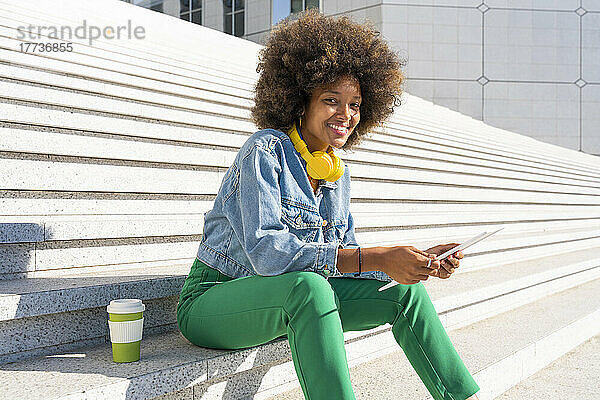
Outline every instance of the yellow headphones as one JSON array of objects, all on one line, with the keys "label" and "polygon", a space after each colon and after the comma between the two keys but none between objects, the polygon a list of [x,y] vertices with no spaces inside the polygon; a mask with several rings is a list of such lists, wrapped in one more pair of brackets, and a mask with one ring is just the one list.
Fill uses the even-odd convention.
[{"label": "yellow headphones", "polygon": [[304,141],[300,138],[295,122],[287,133],[289,135],[294,147],[306,162],[307,164],[307,171],[310,176],[315,179],[324,179],[331,182],[335,181],[341,177],[345,171],[345,165],[343,161],[333,153],[332,148],[328,152],[316,151],[311,154],[308,150],[307,146]]}]

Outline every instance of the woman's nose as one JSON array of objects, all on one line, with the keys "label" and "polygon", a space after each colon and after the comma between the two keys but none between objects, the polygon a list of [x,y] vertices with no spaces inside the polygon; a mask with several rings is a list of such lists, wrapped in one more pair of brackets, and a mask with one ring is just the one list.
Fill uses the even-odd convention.
[{"label": "woman's nose", "polygon": [[340,104],[340,105],[338,108],[338,113],[345,117],[349,119],[352,115],[352,111],[349,104],[343,105],[344,104]]}]

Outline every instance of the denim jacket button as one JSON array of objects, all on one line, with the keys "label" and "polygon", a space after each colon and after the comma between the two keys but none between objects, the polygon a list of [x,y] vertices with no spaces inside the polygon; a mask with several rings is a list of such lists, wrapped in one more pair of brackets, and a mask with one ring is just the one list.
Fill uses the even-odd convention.
[{"label": "denim jacket button", "polygon": [[298,225],[302,223],[302,220],[301,215],[297,215],[297,218],[296,216],[295,221]]},{"label": "denim jacket button", "polygon": [[322,225],[324,228],[326,226],[328,222],[325,220],[323,220]]}]

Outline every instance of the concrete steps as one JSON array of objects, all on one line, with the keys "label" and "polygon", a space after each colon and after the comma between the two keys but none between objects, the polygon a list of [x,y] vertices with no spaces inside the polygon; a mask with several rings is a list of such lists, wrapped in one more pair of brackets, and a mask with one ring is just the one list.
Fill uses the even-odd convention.
[{"label": "concrete steps", "polygon": [[[188,262],[164,266],[72,273],[54,277],[32,278],[0,281],[0,343],[5,343],[0,354],[0,363],[15,361],[34,356],[48,355],[58,351],[67,351],[95,343],[104,343],[108,338],[105,307],[113,298],[142,298],[147,305],[145,328],[146,335],[175,330],[175,310],[179,293],[192,263]],[[464,325],[577,284],[600,276],[600,258],[595,256],[600,248],[592,248],[543,257],[476,270],[459,269],[449,281],[430,279],[425,284],[445,325],[456,327]],[[27,335],[15,343],[10,340],[21,331],[28,331]],[[486,282],[482,287],[474,287],[473,282]]]},{"label": "concrete steps", "polygon": [[[0,381],[12,398],[24,397],[22,382],[36,382],[26,390],[34,397],[37,392],[48,398],[125,398],[146,399],[174,392],[181,394],[204,393],[199,398],[243,398],[250,391],[257,398],[273,395],[297,384],[287,341],[280,339],[262,346],[241,351],[227,351],[198,348],[189,343],[176,331],[175,310],[178,294],[190,264],[176,268],[159,268],[73,275],[52,279],[23,279],[0,282],[2,341],[10,351],[1,358],[5,365],[0,365]],[[546,301],[557,293],[582,284],[600,286],[600,261],[594,248],[485,269],[459,271],[449,280],[430,279],[425,284],[446,329],[473,329],[477,322],[534,301]],[[125,365],[112,364],[106,320],[105,306],[112,298],[135,297],[144,299],[147,305],[141,361]],[[387,324],[369,331],[345,333],[348,358],[352,367],[399,351]],[[467,336],[471,340],[480,337],[493,342],[497,336],[483,332]],[[557,318],[573,316],[572,312],[557,312]],[[21,333],[22,338],[8,347],[8,343]],[[555,321],[545,315],[544,321]]]},{"label": "concrete steps", "polygon": [[114,271],[71,274],[55,278],[32,278],[0,281],[0,341],[1,345],[0,364],[42,355],[50,355],[87,346],[106,343],[108,337],[106,306],[112,299],[123,298],[139,298],[144,300],[147,310],[144,315],[144,331],[147,335],[177,330],[175,312],[180,291],[192,261],[182,265],[173,265],[166,267],[142,268]]},{"label": "concrete steps", "polygon": [[[242,351],[221,351],[194,347],[176,331],[175,312],[178,295],[201,238],[204,212],[210,210],[220,182],[238,149],[256,129],[249,118],[259,45],[116,0],[101,3],[66,0],[59,2],[0,0],[0,85],[2,114],[0,124],[0,331],[0,398],[97,399],[264,398],[298,385],[285,339]],[[501,224],[506,230],[470,250],[458,272],[449,281],[429,280],[425,284],[445,326],[455,334],[477,326],[484,320],[600,279],[600,232],[597,222],[600,217],[600,164],[597,158],[498,129],[407,94],[401,108],[355,150],[342,155],[352,169],[352,209],[358,243],[365,245],[411,245],[420,248],[467,238]],[[149,29],[147,39],[137,42],[101,40],[91,44],[76,38],[73,52],[37,54],[18,52],[17,28],[22,25],[72,25],[85,19],[91,25],[123,25],[130,19],[148,27],[162,26],[168,29]],[[126,365],[112,364],[105,309],[110,300],[120,297],[142,298],[146,306],[142,361]],[[386,325],[369,331],[345,333],[350,364],[356,369],[399,352]],[[411,387],[401,373],[399,384],[409,396],[423,389],[419,381]],[[466,356],[476,372],[482,355]],[[539,311],[547,321],[555,321],[551,308]],[[488,376],[514,376],[491,369]],[[485,341],[496,337],[483,331]],[[360,397],[364,385],[356,382]]]},{"label": "concrete steps", "polygon": [[[456,348],[481,388],[478,395],[481,400],[498,398],[503,399],[533,399],[538,398],[559,399],[598,399],[597,373],[600,369],[598,356],[600,324],[600,299],[596,294],[600,289],[600,279],[589,282],[459,329],[451,330],[449,335]],[[400,349],[384,356],[351,368],[351,377],[357,399],[430,399],[429,393]],[[304,398],[299,387],[268,398],[270,400],[299,400]],[[567,382],[569,376],[573,376],[578,384],[568,385],[559,392],[560,382]],[[397,346],[390,331],[380,334],[385,336],[390,344]],[[570,351],[568,355],[546,368],[546,366]],[[501,395],[505,391],[519,382],[523,383]],[[553,393],[561,396],[546,396]]]},{"label": "concrete steps", "polygon": [[596,335],[538,372],[507,391],[496,399],[501,400],[513,400],[543,398],[547,400],[582,399],[600,399],[600,387],[597,380],[600,375],[600,335]]}]

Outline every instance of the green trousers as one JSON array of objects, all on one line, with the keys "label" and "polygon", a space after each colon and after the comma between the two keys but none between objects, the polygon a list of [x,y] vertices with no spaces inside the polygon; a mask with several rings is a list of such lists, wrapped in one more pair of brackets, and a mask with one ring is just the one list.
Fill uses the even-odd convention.
[{"label": "green trousers", "polygon": [[291,272],[275,276],[254,276],[232,279],[196,260],[182,290],[177,310],[178,325],[183,335],[192,343],[204,347],[226,349],[240,349],[262,344],[279,337],[287,335],[296,372],[306,399],[314,400],[327,399],[345,400],[355,398],[351,385],[344,343],[343,332],[366,330],[388,323],[392,325],[392,334],[433,398],[437,400],[464,400],[480,390],[454,348],[423,285],[398,285],[379,293],[377,289],[386,283],[377,280],[340,277],[327,279],[314,272]]}]

